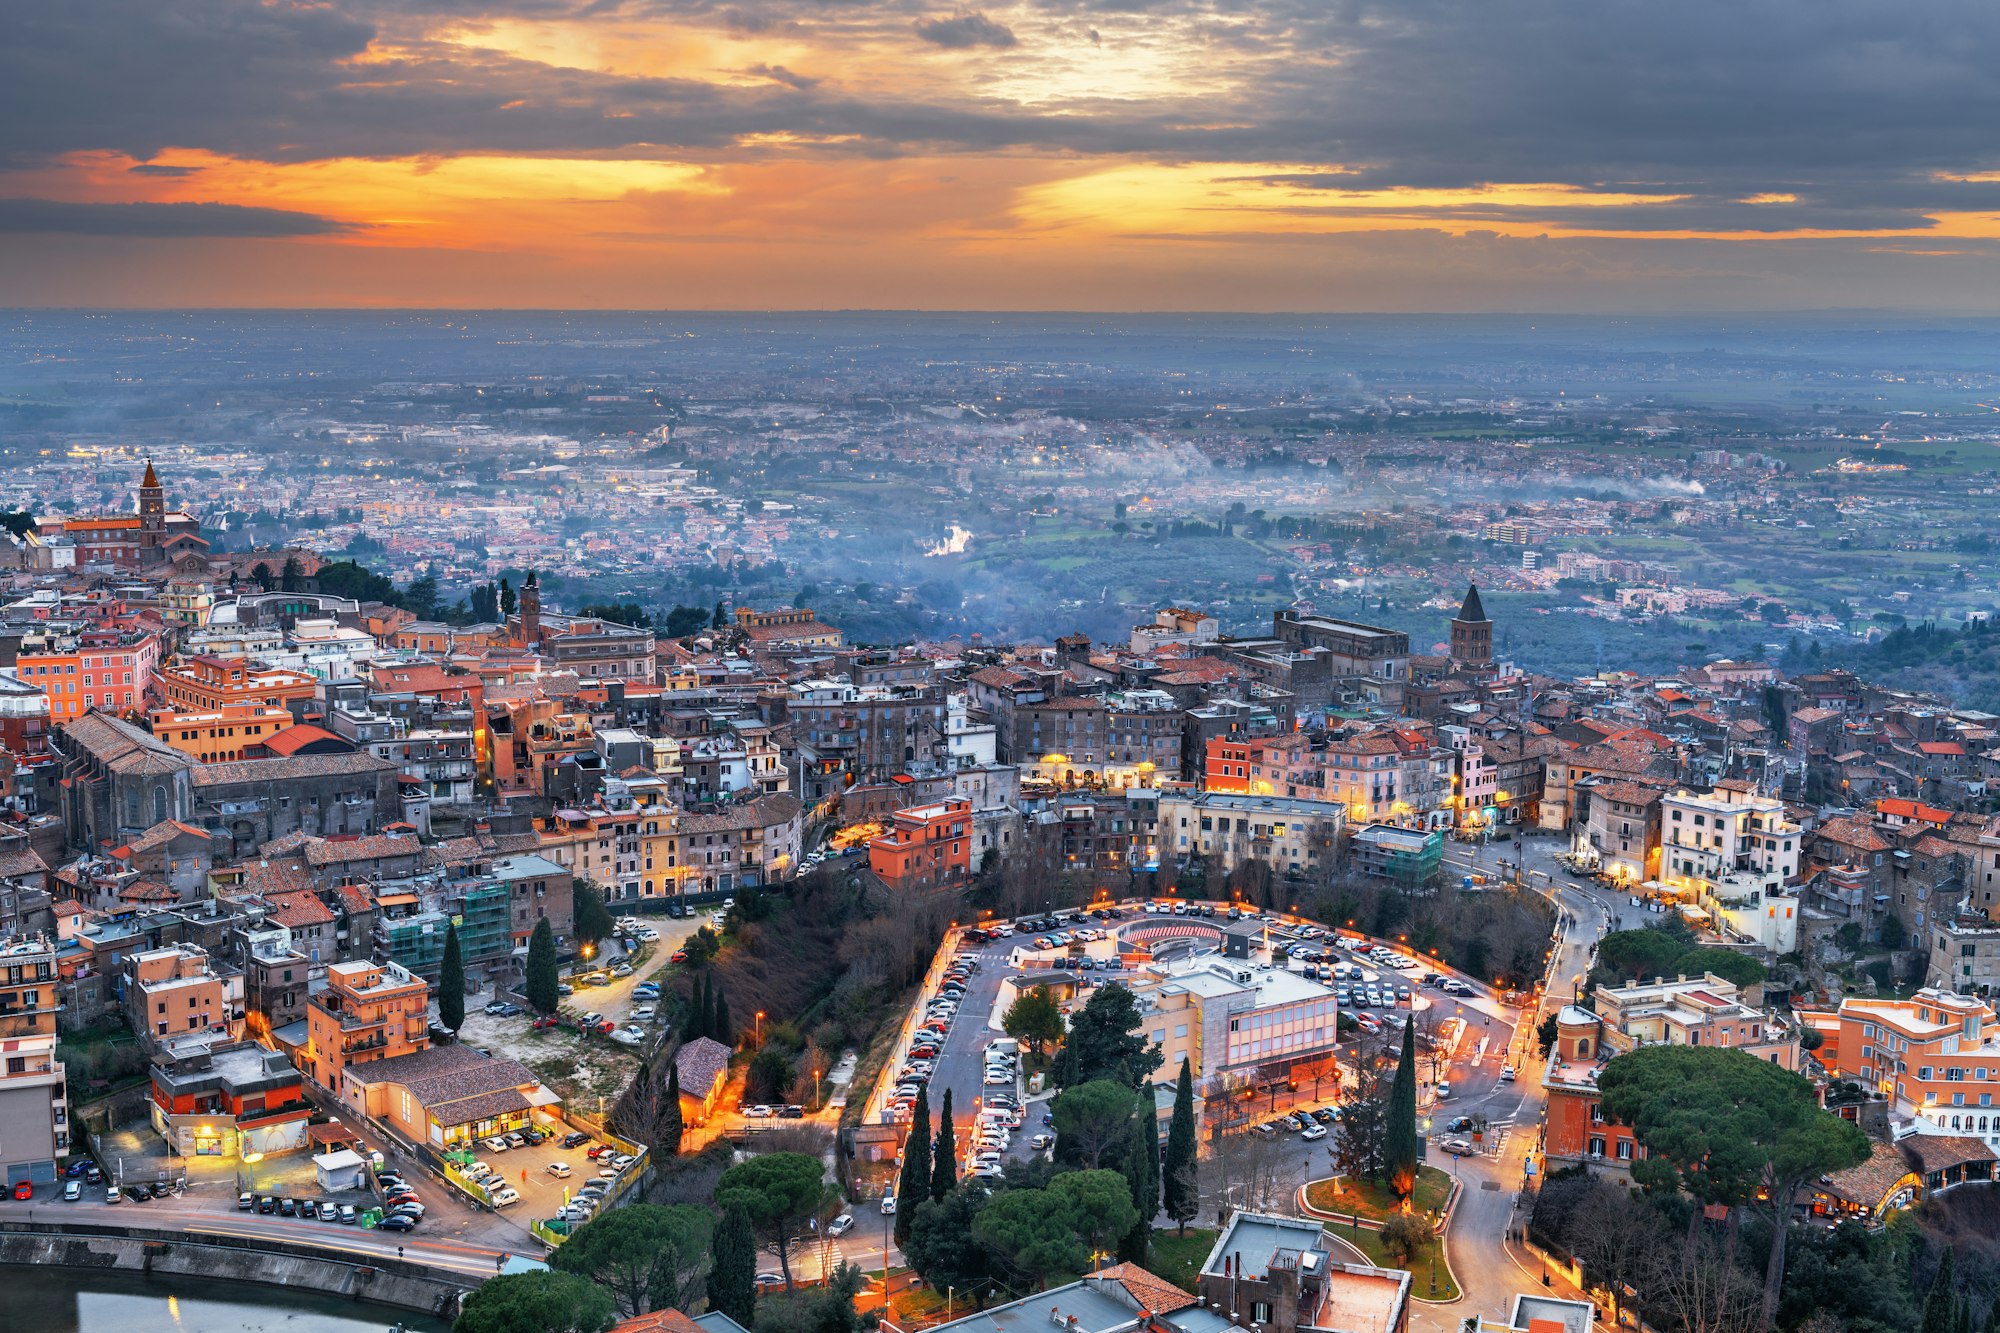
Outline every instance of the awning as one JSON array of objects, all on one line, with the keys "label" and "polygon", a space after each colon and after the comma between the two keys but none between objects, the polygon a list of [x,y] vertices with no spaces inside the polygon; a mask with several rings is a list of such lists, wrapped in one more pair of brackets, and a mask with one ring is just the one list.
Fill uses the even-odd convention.
[{"label": "awning", "polygon": [[561,1104],[562,1099],[560,1095],[541,1085],[537,1085],[536,1089],[526,1095],[526,1099],[530,1108],[537,1109]]}]

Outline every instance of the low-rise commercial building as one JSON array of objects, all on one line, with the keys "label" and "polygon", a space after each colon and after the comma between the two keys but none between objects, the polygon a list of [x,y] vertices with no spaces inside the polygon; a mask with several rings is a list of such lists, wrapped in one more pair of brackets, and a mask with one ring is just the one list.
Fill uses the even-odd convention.
[{"label": "low-rise commercial building", "polygon": [[1337,856],[1345,812],[1338,803],[1298,798],[1172,789],[1161,790],[1158,805],[1158,833],[1161,855],[1184,859],[1203,857],[1210,875],[1224,877],[1246,862],[1263,862],[1279,875],[1303,875],[1330,867]]},{"label": "low-rise commercial building", "polygon": [[308,1146],[307,1125],[313,1109],[304,1094],[302,1076],[279,1051],[208,1034],[168,1040],[152,1065],[150,1111],[155,1128],[179,1155],[230,1157],[296,1151]]},{"label": "low-rise commercial building", "polygon": [[1130,986],[1142,1012],[1140,1031],[1164,1053],[1157,1081],[1176,1079],[1183,1058],[1204,1095],[1215,1093],[1265,1067],[1291,1068],[1333,1059],[1337,1036],[1337,1002],[1332,989],[1297,972],[1238,959],[1207,956],[1152,965],[1141,970]]}]

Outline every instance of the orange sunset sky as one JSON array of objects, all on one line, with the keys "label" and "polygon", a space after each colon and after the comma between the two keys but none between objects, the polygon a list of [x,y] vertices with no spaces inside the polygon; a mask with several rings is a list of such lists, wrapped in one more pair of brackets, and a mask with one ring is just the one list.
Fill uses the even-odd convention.
[{"label": "orange sunset sky", "polygon": [[1951,0],[1919,6],[1840,0],[1441,3],[1436,0],[1133,0],[954,7],[915,0],[0,0],[0,304],[732,308],[1535,310],[1883,308],[1990,312],[2000,294],[2000,6]]}]

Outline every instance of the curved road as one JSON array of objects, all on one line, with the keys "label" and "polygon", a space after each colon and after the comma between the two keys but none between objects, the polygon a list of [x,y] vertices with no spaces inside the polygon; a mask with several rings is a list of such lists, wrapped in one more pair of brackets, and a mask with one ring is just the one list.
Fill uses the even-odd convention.
[{"label": "curved road", "polygon": [[[1421,1333],[1455,1333],[1469,1314],[1504,1317],[1516,1292],[1542,1291],[1543,1268],[1509,1235],[1526,1224],[1524,1185],[1531,1182],[1526,1169],[1532,1159],[1538,1174],[1543,1168],[1536,1147],[1546,1100],[1541,1084],[1543,1065],[1534,1034],[1543,1014],[1571,999],[1576,983],[1588,970],[1597,941],[1610,930],[1644,925],[1648,915],[1623,897],[1569,874],[1554,857],[1564,846],[1560,838],[1530,838],[1518,854],[1509,844],[1503,851],[1510,872],[1518,856],[1531,884],[1551,895],[1564,916],[1541,1010],[1522,1014],[1517,1055],[1518,1081],[1462,1103],[1461,1109],[1483,1111],[1492,1121],[1511,1121],[1515,1128],[1495,1155],[1461,1160],[1455,1168],[1464,1185],[1446,1240],[1449,1258],[1465,1298],[1450,1305],[1415,1304],[1410,1325]],[[1458,867],[1495,870],[1499,848],[1469,849],[1454,845],[1449,859]],[[1575,1297],[1576,1292],[1557,1279],[1553,1294]]]}]

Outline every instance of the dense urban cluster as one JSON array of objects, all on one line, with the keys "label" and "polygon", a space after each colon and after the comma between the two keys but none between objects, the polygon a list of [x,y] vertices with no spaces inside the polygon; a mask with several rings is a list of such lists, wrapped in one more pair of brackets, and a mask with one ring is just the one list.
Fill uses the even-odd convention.
[{"label": "dense urban cluster", "polygon": [[[0,1152],[15,1201],[224,1219],[243,1234],[376,1244],[447,1282],[460,1329],[1021,1328],[1055,1319],[1078,1333],[1588,1327],[1597,1316],[1699,1329],[1960,1327],[2000,1296],[2000,1265],[1977,1233],[2000,1158],[2000,921],[1992,716],[1853,675],[1711,656],[1669,672],[1546,676],[1510,659],[1478,587],[1464,588],[1428,647],[1403,630],[1281,605],[1256,633],[1232,633],[1193,597],[1119,634],[855,644],[810,603],[722,603],[656,628],[636,605],[561,606],[538,570],[467,584],[464,615],[436,617],[439,594],[303,545],[219,552],[148,461],[129,509],[33,516],[0,612]],[[489,1282],[415,1248],[435,1234],[492,1256]],[[1839,1261],[1877,1274],[1845,1307],[1815,1285]]]}]

